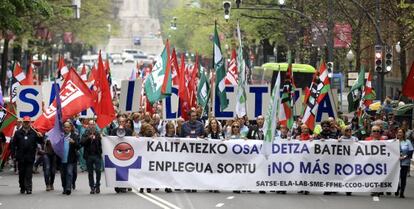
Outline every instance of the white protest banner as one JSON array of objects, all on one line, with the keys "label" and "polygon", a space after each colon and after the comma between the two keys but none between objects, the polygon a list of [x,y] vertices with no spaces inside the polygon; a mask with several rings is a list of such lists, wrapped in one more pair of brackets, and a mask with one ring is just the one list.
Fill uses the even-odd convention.
[{"label": "white protest banner", "polygon": [[29,85],[21,86],[23,85],[19,86],[18,86],[16,90],[17,94],[16,99],[17,97],[16,104],[17,115],[20,119],[21,118],[28,116],[32,118],[32,120],[37,119],[42,113],[42,87],[38,85]]},{"label": "white protest banner", "polygon": [[121,138],[113,136],[103,138],[103,153],[105,166],[106,184],[110,187],[161,188],[186,189],[220,190],[293,190],[351,192],[393,192],[397,190],[399,175],[399,141],[391,141],[359,142],[315,141],[302,142],[298,141],[276,141],[272,147],[272,154],[266,159],[260,152],[262,141],[248,140],[209,141],[186,138],[147,138],[125,137]]},{"label": "white protest banner", "polygon": [[142,86],[142,82],[141,78],[136,79],[138,80],[131,80],[133,81],[125,80],[121,81],[121,90],[119,102],[119,110],[126,113],[133,112],[137,112],[140,108],[141,94]]}]

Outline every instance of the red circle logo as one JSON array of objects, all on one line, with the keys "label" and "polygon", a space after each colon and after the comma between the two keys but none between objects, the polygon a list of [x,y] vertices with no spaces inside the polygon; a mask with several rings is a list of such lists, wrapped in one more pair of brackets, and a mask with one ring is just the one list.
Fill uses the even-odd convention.
[{"label": "red circle logo", "polygon": [[124,161],[129,160],[134,156],[134,150],[132,146],[129,143],[123,142],[116,145],[113,151],[113,154],[116,159]]}]

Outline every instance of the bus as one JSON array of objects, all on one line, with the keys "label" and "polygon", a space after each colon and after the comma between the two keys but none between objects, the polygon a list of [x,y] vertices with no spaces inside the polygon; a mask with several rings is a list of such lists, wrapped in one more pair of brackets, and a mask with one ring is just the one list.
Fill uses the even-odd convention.
[{"label": "bus", "polygon": [[[288,66],[288,63],[266,63],[261,66],[257,66],[253,68],[251,78],[253,84],[265,84],[274,83],[279,69],[281,73],[281,81],[283,82]],[[301,64],[293,63],[292,66],[293,75],[295,84],[297,88],[304,88],[310,86],[314,74],[316,70],[313,66],[306,64]]]}]

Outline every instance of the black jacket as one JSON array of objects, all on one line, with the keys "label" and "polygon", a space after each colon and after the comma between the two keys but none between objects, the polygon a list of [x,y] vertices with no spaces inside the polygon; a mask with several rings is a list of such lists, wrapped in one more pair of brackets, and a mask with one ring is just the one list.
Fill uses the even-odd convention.
[{"label": "black jacket", "polygon": [[14,133],[13,139],[12,146],[15,157],[17,161],[32,162],[36,161],[35,160],[35,156],[37,147],[37,144],[43,144],[43,137],[39,137],[35,131],[31,129],[30,128],[27,132],[22,128],[18,130]]},{"label": "black jacket", "polygon": [[[87,130],[82,136],[81,140],[81,144],[84,148],[84,152],[83,156],[85,160],[86,159],[91,155],[100,157],[102,154],[102,150],[101,135],[97,132],[93,133],[95,134],[89,133],[91,132]],[[94,139],[90,136],[94,135],[95,137]],[[93,150],[95,150],[94,153],[93,152],[92,154]]]},{"label": "black jacket", "polygon": [[246,137],[249,139],[263,140],[264,138],[263,127],[261,132],[260,133],[258,126],[256,125],[254,125],[250,127],[248,133]]},{"label": "black jacket", "polygon": [[[74,143],[69,143],[69,148],[68,159],[67,163],[76,163],[77,161],[77,151],[79,148],[79,143],[78,145],[79,140],[79,136],[73,132],[72,132],[69,137],[70,138],[74,140]],[[59,159],[60,162],[63,162],[61,161],[63,160]]]}]

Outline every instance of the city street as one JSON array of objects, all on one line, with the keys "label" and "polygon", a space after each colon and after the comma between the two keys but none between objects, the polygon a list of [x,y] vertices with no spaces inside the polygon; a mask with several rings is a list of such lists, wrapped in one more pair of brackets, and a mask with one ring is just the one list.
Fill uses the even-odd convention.
[{"label": "city street", "polygon": [[[77,187],[75,191],[69,196],[61,194],[62,190],[60,186],[60,175],[56,174],[55,186],[55,190],[50,192],[46,192],[42,173],[34,175],[33,182],[33,195],[19,194],[18,181],[18,176],[10,171],[0,173],[0,208],[19,209],[56,209],[89,208],[110,209],[149,208],[147,209],[168,208],[174,209],[183,208],[201,208],[272,208],[297,209],[309,209],[332,208],[339,209],[364,208],[387,209],[391,208],[396,209],[411,208],[414,203],[414,177],[409,177],[407,184],[406,198],[402,199],[391,196],[381,196],[378,201],[374,201],[372,197],[366,193],[356,193],[351,196],[346,196],[343,194],[337,194],[329,196],[325,196],[320,193],[312,193],[307,196],[296,194],[296,192],[289,192],[285,195],[273,193],[262,194],[256,193],[248,193],[236,194],[231,192],[211,193],[204,191],[200,191],[196,193],[177,192],[169,193],[162,191],[157,191],[150,193],[140,193],[134,190],[125,194],[116,194],[113,189],[102,186],[100,195],[90,195],[88,186],[87,173],[85,172],[78,174]],[[103,174],[102,181],[104,185],[105,179]]]}]

